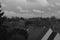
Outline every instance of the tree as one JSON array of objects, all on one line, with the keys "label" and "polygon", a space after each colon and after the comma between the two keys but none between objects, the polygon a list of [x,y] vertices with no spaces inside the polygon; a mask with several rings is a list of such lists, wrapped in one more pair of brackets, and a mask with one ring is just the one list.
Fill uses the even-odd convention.
[{"label": "tree", "polygon": [[3,17],[2,17],[4,13],[3,11],[2,13],[2,7],[0,2],[0,27],[3,22]]},{"label": "tree", "polygon": [[2,10],[2,7],[0,2],[0,17],[2,17],[4,13]]}]

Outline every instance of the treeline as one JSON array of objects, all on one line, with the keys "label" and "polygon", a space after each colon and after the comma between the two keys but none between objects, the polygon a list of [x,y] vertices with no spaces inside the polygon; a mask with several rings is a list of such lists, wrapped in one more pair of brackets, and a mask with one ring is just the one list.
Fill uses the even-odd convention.
[{"label": "treeline", "polygon": [[45,18],[39,17],[33,18],[29,18],[17,17],[8,18],[5,16],[3,16],[3,24],[1,25],[5,25],[9,27],[10,28],[25,28],[26,29],[30,27],[28,26],[40,27],[44,27],[44,26],[48,28],[52,28],[52,29],[56,27],[56,28],[60,26],[60,19],[57,18],[53,16],[54,17],[47,18],[49,17]]}]

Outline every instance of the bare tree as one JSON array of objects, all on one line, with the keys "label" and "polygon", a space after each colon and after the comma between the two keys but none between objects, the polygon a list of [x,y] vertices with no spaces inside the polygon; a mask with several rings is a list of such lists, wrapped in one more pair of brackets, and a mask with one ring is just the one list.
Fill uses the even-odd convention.
[{"label": "bare tree", "polygon": [[0,2],[0,17],[2,17],[4,13],[2,10],[2,7]]},{"label": "bare tree", "polygon": [[[0,28],[2,27],[3,21],[3,17],[2,17],[4,13],[3,11],[2,13],[2,7],[0,2]],[[0,29],[0,30],[1,30],[2,29]]]}]

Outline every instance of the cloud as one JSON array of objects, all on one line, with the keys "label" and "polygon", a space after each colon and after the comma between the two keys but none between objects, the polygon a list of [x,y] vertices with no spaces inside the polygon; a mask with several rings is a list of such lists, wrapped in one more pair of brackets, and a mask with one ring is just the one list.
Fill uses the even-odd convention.
[{"label": "cloud", "polygon": [[60,11],[57,11],[57,13],[60,13]]},{"label": "cloud", "polygon": [[7,0],[6,2],[10,3],[9,2],[17,3],[25,5],[29,5],[32,6],[29,4],[33,4],[34,5],[39,4],[41,6],[48,6],[49,4],[47,0]]},{"label": "cloud", "polygon": [[15,16],[20,17],[28,18],[37,16],[32,13],[28,14],[22,14],[16,13],[12,11],[5,11],[5,12],[4,16],[5,15],[8,17],[13,17],[11,16],[17,17]]},{"label": "cloud", "polygon": [[17,9],[22,10],[22,7],[18,6]]},{"label": "cloud", "polygon": [[42,5],[40,6],[45,6],[49,5],[48,1],[46,0],[27,0],[27,2],[35,3],[36,5],[36,3]]},{"label": "cloud", "polygon": [[22,2],[26,2],[26,0],[6,0],[6,2],[18,2],[16,3]]},{"label": "cloud", "polygon": [[20,10],[20,12],[30,12],[27,10]]},{"label": "cloud", "polygon": [[7,17],[16,16],[16,13],[12,11],[3,11],[6,13],[3,15],[9,16]]},{"label": "cloud", "polygon": [[49,3],[51,7],[53,7],[60,6],[60,0],[48,0]]},{"label": "cloud", "polygon": [[20,10],[20,12],[29,12],[31,11],[24,9],[26,10],[21,9],[23,8],[19,6],[16,8]]},{"label": "cloud", "polygon": [[7,7],[7,5],[3,3],[2,2],[2,7]]},{"label": "cloud", "polygon": [[58,12],[53,14],[58,18],[60,18],[60,11],[56,11]]},{"label": "cloud", "polygon": [[40,13],[44,13],[44,11],[33,9],[33,12]]},{"label": "cloud", "polygon": [[56,6],[60,6],[60,3],[58,2],[54,4],[58,5]]},{"label": "cloud", "polygon": [[27,2],[37,2],[37,0],[27,0]]}]

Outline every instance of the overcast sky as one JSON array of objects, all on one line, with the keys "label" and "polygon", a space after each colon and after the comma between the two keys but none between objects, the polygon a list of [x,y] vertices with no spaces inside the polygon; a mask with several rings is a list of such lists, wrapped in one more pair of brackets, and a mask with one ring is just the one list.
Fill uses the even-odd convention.
[{"label": "overcast sky", "polygon": [[43,16],[44,17],[48,17],[53,16],[60,17],[60,0],[0,0],[0,2],[2,2],[3,11],[6,13],[3,15],[9,16],[7,17],[16,16],[21,17],[25,17],[29,18],[30,17],[39,17]]}]

